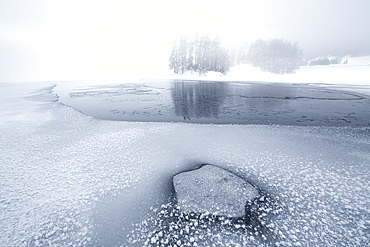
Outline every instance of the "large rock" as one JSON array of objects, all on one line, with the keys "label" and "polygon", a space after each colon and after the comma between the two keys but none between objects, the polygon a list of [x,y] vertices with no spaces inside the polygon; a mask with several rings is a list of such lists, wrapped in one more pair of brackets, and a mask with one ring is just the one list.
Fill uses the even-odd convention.
[{"label": "large rock", "polygon": [[217,215],[231,217],[241,217],[245,215],[245,206],[248,201],[258,197],[259,193],[257,189],[241,178],[221,168],[210,165],[203,165],[201,168],[194,170],[177,174],[173,178],[173,182],[176,193],[177,201],[179,207],[182,212],[187,213],[193,212]]}]

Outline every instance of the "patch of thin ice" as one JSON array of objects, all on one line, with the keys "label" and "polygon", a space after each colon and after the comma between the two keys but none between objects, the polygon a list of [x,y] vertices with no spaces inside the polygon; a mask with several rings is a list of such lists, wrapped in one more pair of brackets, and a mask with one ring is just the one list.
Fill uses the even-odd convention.
[{"label": "patch of thin ice", "polygon": [[173,181],[178,205],[181,211],[189,213],[193,212],[198,213],[207,213],[215,215],[223,215],[229,217],[243,217],[245,214],[245,207],[248,201],[252,201],[259,196],[258,190],[241,178],[223,169],[210,165],[204,165],[200,168],[195,170],[180,173],[174,176]]}]

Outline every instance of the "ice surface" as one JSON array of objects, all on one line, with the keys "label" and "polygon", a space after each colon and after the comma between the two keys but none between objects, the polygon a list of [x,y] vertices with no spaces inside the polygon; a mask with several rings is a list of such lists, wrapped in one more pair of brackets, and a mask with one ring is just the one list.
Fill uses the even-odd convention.
[{"label": "ice surface", "polygon": [[370,102],[370,97],[365,95],[347,90],[334,90],[321,86],[274,83],[236,82],[231,82],[176,80],[128,80],[117,84],[82,87],[77,83],[68,90],[63,90],[62,86],[57,86],[54,90],[60,97],[61,102],[83,112],[100,119],[109,120],[150,122],[174,122],[232,124],[267,124],[317,126],[354,126],[359,127],[370,126],[370,116],[368,106]]},{"label": "ice surface", "polygon": [[174,176],[173,181],[176,194],[177,202],[181,212],[191,213],[192,212],[206,214],[218,215],[230,217],[243,217],[245,214],[245,208],[248,201],[251,201],[259,195],[258,190],[241,178],[223,169],[210,165],[204,165],[200,168],[195,170],[180,173]]},{"label": "ice surface", "polygon": [[[98,120],[57,102],[57,97],[51,93],[52,83],[5,84],[1,82],[0,87],[0,246],[121,246],[165,245],[166,241],[176,244],[240,246],[367,246],[370,234],[370,128],[312,127],[265,125],[211,125],[176,123],[141,123]],[[251,182],[270,194],[279,206],[274,218],[266,218],[269,207],[262,208],[258,216],[262,231],[247,228],[242,224],[223,222],[217,225],[194,219],[183,219],[171,213],[176,212],[176,208],[168,210],[168,198],[171,194],[169,187],[173,175],[205,163],[216,164]]]}]

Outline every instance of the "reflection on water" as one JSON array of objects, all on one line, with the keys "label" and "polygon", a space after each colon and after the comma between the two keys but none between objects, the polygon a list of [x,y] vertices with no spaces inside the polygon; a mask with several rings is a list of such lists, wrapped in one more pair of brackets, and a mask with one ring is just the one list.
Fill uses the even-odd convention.
[{"label": "reflection on water", "polygon": [[229,89],[229,84],[225,83],[217,82],[205,82],[183,81],[172,82],[172,87],[171,94],[174,106],[175,114],[177,116],[182,116],[184,120],[194,118],[211,118],[209,117],[217,118],[219,114],[221,105],[222,106]]},{"label": "reflection on water", "polygon": [[263,111],[263,109],[272,111],[274,108],[291,103],[286,100],[304,96],[297,96],[296,90],[290,86],[278,84],[243,84],[220,82],[188,81],[176,81],[172,83],[171,92],[174,108],[174,112],[176,116],[181,116],[185,120],[204,118],[213,118],[218,119],[227,117],[231,122],[235,119],[243,119],[247,114],[249,110],[254,110],[258,109]]},{"label": "reflection on water", "polygon": [[90,115],[101,119],[125,121],[158,122],[180,122],[226,124],[268,124],[291,125],[361,126],[369,126],[370,118],[368,110],[369,99],[363,96],[348,92],[317,87],[310,85],[301,85],[270,83],[235,82],[196,81],[178,80],[149,80],[129,83],[87,87],[83,88],[74,88],[65,95],[63,91],[57,92],[62,102]]}]

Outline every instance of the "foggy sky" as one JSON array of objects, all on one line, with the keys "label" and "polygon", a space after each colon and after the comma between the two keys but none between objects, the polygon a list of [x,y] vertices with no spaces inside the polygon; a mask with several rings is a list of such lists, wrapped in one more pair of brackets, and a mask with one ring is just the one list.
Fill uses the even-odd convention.
[{"label": "foggy sky", "polygon": [[246,41],[252,41],[258,38],[283,38],[292,42],[298,42],[303,50],[305,56],[310,57],[328,54],[339,55],[353,54],[358,55],[370,54],[370,0],[308,0],[212,1],[172,1],[168,0],[154,1],[143,1],[43,0],[1,0],[0,5],[0,81],[11,81],[60,80],[118,78],[128,73],[136,73],[150,69],[166,69],[172,40],[180,35],[192,35],[206,33],[219,36],[224,44],[228,46]]}]

